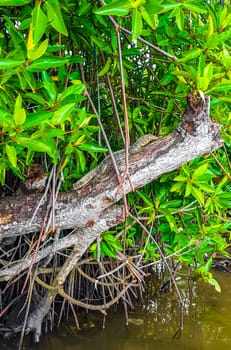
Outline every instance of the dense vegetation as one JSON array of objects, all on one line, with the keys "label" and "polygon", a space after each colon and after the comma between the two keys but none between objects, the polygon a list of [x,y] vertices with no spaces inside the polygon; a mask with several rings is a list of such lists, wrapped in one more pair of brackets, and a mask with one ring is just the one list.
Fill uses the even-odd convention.
[{"label": "dense vegetation", "polygon": [[[12,194],[17,191],[19,181],[24,182],[29,167],[36,163],[41,163],[47,174],[55,174],[57,187],[63,191],[68,191],[72,185],[105,157],[109,144],[113,152],[135,142],[142,134],[153,134],[159,137],[167,135],[177,127],[186,105],[186,97],[190,91],[196,96],[211,95],[211,118],[219,123],[224,144],[219,150],[195,159],[173,172],[164,175],[158,180],[128,195],[127,204],[130,213],[125,224],[119,226],[113,231],[105,232],[90,248],[89,254],[99,261],[120,258],[120,252],[139,255],[139,265],[155,264],[165,255],[169,262],[170,257],[195,267],[197,272],[219,291],[219,286],[209,271],[215,256],[227,255],[228,242],[230,238],[231,176],[230,149],[231,115],[230,111],[231,69],[231,9],[229,1],[153,0],[117,0],[113,1],[67,0],[35,0],[6,0],[0,2],[1,23],[0,40],[0,180],[3,193]],[[27,240],[24,245],[31,245]],[[5,253],[0,257],[6,259]],[[15,259],[20,258],[17,252]]]}]

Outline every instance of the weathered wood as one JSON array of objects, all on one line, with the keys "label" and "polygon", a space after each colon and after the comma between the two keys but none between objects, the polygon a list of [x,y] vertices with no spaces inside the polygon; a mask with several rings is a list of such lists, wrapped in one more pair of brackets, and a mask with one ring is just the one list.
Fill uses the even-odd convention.
[{"label": "weathered wood", "polygon": [[93,227],[85,227],[84,230],[78,229],[74,230],[68,235],[64,237],[54,241],[44,248],[41,248],[38,252],[34,258],[34,251],[24,259],[20,259],[19,261],[15,261],[15,263],[8,264],[8,262],[5,263],[0,260],[3,266],[0,270],[0,281],[7,281],[29,268],[33,261],[34,264],[44,259],[51,259],[57,251],[62,251],[70,247],[77,247],[75,254],[75,258],[78,260],[84,253],[95,239],[103,232],[107,230],[111,227],[115,226],[125,220],[124,206],[114,206],[102,212],[96,223]]}]

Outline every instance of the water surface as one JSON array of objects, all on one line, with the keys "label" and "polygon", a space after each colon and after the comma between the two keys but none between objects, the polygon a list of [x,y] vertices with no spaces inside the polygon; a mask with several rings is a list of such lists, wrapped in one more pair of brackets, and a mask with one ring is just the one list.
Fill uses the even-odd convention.
[{"label": "water surface", "polygon": [[[106,328],[102,330],[102,316],[98,313],[88,314],[89,327],[77,332],[71,325],[68,329],[63,325],[52,334],[43,337],[38,345],[31,346],[25,345],[22,349],[29,350],[33,349],[42,350],[135,350],[151,350],[155,349],[166,350],[231,350],[231,294],[230,290],[231,286],[231,273],[215,272],[214,275],[218,281],[222,289],[221,294],[216,292],[214,288],[202,282],[188,281],[182,278],[177,282],[184,300],[185,305],[184,314],[184,328],[181,334],[177,333],[179,326],[179,305],[175,294],[170,293],[159,295],[153,292],[152,283],[148,285],[146,296],[144,301],[137,304],[135,310],[129,313],[129,317],[130,321],[128,326],[125,325],[125,321],[124,312],[118,310],[110,313],[107,318],[106,323]],[[0,347],[0,349],[14,350],[13,344],[11,347]]]}]

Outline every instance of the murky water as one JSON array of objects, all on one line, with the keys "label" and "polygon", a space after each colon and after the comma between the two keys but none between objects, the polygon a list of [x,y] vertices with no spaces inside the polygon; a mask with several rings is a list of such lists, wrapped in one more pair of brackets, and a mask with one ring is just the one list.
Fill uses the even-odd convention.
[{"label": "murky water", "polygon": [[[153,294],[151,286],[149,287],[147,297],[145,301],[137,305],[135,311],[129,313],[130,322],[128,328],[125,324],[124,316],[123,312],[116,311],[107,316],[106,328],[102,330],[102,318],[97,314],[89,314],[90,325],[95,327],[75,331],[71,326],[68,331],[61,326],[54,334],[43,337],[40,344],[32,347],[27,345],[23,349],[52,350],[150,350],[156,349],[161,350],[231,350],[231,274],[227,273],[214,273],[215,278],[217,279],[222,289],[222,294],[217,293],[213,288],[201,282],[187,282],[183,279],[178,281],[178,285],[182,293],[185,305],[184,316],[184,328],[181,334],[177,333],[179,324],[179,308],[177,299],[174,294],[166,294],[157,296]],[[0,347],[0,349],[14,350],[12,347]]]}]

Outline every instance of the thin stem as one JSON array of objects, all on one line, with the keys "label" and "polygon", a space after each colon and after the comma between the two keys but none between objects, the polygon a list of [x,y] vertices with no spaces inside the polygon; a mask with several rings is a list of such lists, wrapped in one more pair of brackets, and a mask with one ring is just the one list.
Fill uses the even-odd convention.
[{"label": "thin stem", "polygon": [[230,161],[226,146],[225,147],[225,143],[223,146],[225,153],[226,157],[229,167],[230,170],[231,168],[231,161]]},{"label": "thin stem", "polygon": [[117,25],[116,24],[115,28],[117,40],[118,50],[118,55],[120,70],[121,83],[122,99],[123,106],[124,110],[123,109],[124,114],[125,132],[125,144],[126,162],[126,166],[128,163],[128,150],[130,143],[129,126],[128,119],[127,106],[126,97],[125,82],[123,68],[122,50],[121,46],[120,29],[121,28]]},{"label": "thin stem", "polygon": [[118,169],[113,152],[111,148],[110,144],[105,131],[102,123],[99,117],[96,109],[89,93],[87,89],[85,89],[84,94],[87,97],[93,111],[97,118],[97,121],[99,125],[103,136],[107,147],[109,151],[110,156],[112,160],[113,165],[116,172],[117,177],[119,182],[121,181],[121,175]]},{"label": "thin stem", "polygon": [[230,180],[231,180],[231,176],[224,167],[214,154],[211,152],[210,154],[212,157],[217,163],[225,174],[229,179]]},{"label": "thin stem", "polygon": [[[178,288],[173,274],[165,256],[161,249],[159,245],[153,236],[151,236],[152,239],[158,250],[168,271],[173,284],[176,290],[180,304],[181,308],[183,305],[183,301],[180,292]],[[134,220],[136,220],[143,229],[143,230],[149,234],[149,232],[145,226],[134,216],[130,213],[129,212],[130,217]]]},{"label": "thin stem", "polygon": [[[111,95],[111,100],[113,108],[117,121],[120,133],[122,137],[123,141],[124,145],[125,143],[125,139],[121,124],[118,111],[117,106],[115,99],[115,97],[112,86],[110,77],[108,73],[106,73],[106,78],[109,89],[110,97]],[[105,59],[103,54],[102,52],[102,57],[105,65]]]},{"label": "thin stem", "polygon": [[[156,51],[165,56],[173,60],[173,61],[177,61],[177,57],[172,55],[156,46],[152,44],[148,41],[139,36],[137,39],[138,40],[145,44],[151,48],[152,48]],[[121,26],[121,30],[127,34],[132,35],[132,32],[122,27]]]},{"label": "thin stem", "polygon": [[[117,176],[119,183],[121,182],[121,176],[116,163],[115,158],[112,151],[111,147],[102,123],[95,106],[87,89],[85,89],[84,94],[87,98],[95,115],[96,115],[97,121],[101,130],[103,136],[110,155],[112,160],[113,165]],[[80,64],[80,70],[83,83],[86,83],[84,72],[82,64]]]}]

